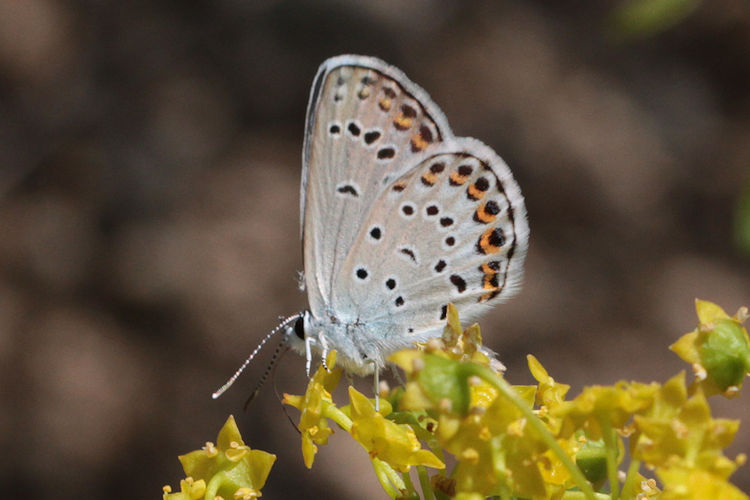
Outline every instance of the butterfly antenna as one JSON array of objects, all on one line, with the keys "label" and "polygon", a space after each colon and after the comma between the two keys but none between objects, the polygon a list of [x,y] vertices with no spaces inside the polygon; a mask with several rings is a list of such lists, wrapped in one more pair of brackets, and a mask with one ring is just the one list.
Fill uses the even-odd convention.
[{"label": "butterfly antenna", "polygon": [[[282,409],[285,415],[292,426],[299,434],[302,434],[298,426],[294,421],[294,420],[289,413],[287,406],[284,403],[283,399],[279,393],[276,384],[275,374],[277,365],[273,367],[272,374],[272,384],[274,392],[278,400],[281,404]],[[287,345],[286,348],[282,353],[282,357],[290,349]]]},{"label": "butterfly antenna", "polygon": [[225,384],[212,394],[212,398],[216,399],[222,395],[227,389],[229,389],[265,344],[270,338],[292,322],[302,317],[302,314],[298,314],[286,318],[269,333],[264,337],[260,343],[239,368],[229,379]]},{"label": "butterfly antenna", "polygon": [[268,377],[273,371],[275,375],[276,365],[281,358],[279,355],[284,348],[283,353],[287,352],[289,348],[286,340],[282,340],[277,346],[265,371],[257,384],[255,389],[248,398],[243,407],[243,411],[246,411],[251,402],[253,401],[266,381]]}]

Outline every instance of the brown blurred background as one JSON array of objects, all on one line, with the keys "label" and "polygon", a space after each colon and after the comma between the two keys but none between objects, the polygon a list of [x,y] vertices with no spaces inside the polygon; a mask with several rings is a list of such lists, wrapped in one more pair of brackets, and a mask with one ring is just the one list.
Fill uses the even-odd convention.
[{"label": "brown blurred background", "polygon": [[[446,113],[456,134],[476,137],[493,146],[511,166],[526,197],[532,235],[524,289],[518,297],[488,314],[482,322],[486,343],[500,352],[512,383],[529,383],[524,354],[533,352],[558,380],[572,383],[574,395],[586,383],[611,383],[620,378],[661,381],[686,367],[666,347],[695,324],[694,297],[712,299],[732,312],[750,301],[749,259],[734,242],[738,204],[750,176],[750,8],[745,0],[686,1],[696,9],[657,23],[651,34],[636,22],[612,23],[621,1],[434,1],[312,2],[233,0],[144,2],[7,0],[0,2],[0,365],[3,384],[0,401],[1,477],[4,498],[160,498],[162,484],[177,485],[182,472],[175,457],[213,439],[229,413],[235,414],[248,444],[279,454],[263,498],[383,498],[365,453],[339,432],[319,454],[312,472],[303,467],[297,434],[286,418],[270,384],[245,414],[241,407],[269,359],[268,353],[217,403],[209,398],[281,316],[306,307],[294,274],[302,267],[298,234],[298,191],[304,113],[310,84],[318,65],[327,57],[348,52],[376,55],[397,66],[427,90]],[[746,419],[730,454],[750,451],[749,395],[727,402],[716,400],[717,415]],[[280,391],[300,393],[305,387],[304,361],[292,353],[282,361],[275,382]],[[741,468],[734,482],[750,492],[750,469]]]}]

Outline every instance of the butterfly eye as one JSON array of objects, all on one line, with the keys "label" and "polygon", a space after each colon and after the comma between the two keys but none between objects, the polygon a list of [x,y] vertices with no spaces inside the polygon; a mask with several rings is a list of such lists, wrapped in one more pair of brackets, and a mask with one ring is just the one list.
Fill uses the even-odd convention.
[{"label": "butterfly eye", "polygon": [[302,316],[300,316],[296,321],[294,325],[294,331],[297,336],[302,340],[306,339],[305,338],[304,325],[304,320]]}]

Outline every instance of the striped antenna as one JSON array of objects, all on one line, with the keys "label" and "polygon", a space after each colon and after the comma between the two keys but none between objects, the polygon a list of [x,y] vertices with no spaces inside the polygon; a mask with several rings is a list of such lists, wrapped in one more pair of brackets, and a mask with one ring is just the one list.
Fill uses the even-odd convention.
[{"label": "striped antenna", "polygon": [[257,384],[255,389],[248,398],[243,407],[243,411],[246,411],[248,407],[258,394],[271,373],[275,374],[277,363],[281,358],[280,353],[285,354],[289,349],[289,347],[286,339],[283,339],[277,346],[267,367],[262,376]]},{"label": "striped antenna", "polygon": [[285,318],[282,322],[263,338],[260,343],[239,368],[229,379],[225,384],[212,394],[212,398],[216,399],[222,395],[227,389],[229,389],[265,344],[270,338],[292,322],[303,316],[301,312],[299,314]]}]

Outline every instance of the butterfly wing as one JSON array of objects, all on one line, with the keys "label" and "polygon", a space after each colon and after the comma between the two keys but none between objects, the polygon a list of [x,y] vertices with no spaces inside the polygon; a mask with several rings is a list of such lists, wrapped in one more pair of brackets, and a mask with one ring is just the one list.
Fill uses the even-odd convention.
[{"label": "butterfly wing", "polygon": [[502,301],[512,295],[520,283],[529,235],[524,201],[508,167],[494,151],[477,140],[466,138],[453,138],[427,148],[428,155],[388,186],[374,202],[336,278],[333,309],[350,321],[371,325],[384,335],[393,337],[384,344],[403,344],[404,337],[423,338],[427,332],[434,332],[444,324],[447,302],[455,303],[463,318],[477,317],[489,305]]},{"label": "butterfly wing", "polygon": [[392,182],[418,163],[428,146],[453,138],[444,115],[421,88],[411,82],[397,69],[375,58],[359,56],[339,56],[323,62],[314,81],[307,111],[301,192],[301,213],[306,287],[311,311],[315,317],[329,317],[338,312],[338,301],[334,295],[335,282],[374,203]]}]

